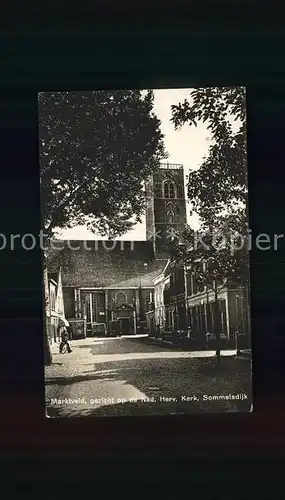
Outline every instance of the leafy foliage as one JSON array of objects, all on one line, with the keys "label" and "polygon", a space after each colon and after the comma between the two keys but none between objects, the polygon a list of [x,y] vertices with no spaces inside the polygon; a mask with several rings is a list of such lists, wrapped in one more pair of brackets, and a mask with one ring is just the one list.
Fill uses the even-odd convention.
[{"label": "leafy foliage", "polygon": [[175,260],[184,262],[195,276],[197,283],[202,283],[209,289],[211,289],[218,293],[226,286],[235,284],[239,282],[247,283],[249,276],[249,262],[247,240],[237,232],[233,236],[232,227],[227,225],[228,221],[225,216],[223,226],[212,231],[198,233],[194,231],[188,226],[180,235],[177,239],[173,247],[173,256]]},{"label": "leafy foliage", "polygon": [[219,294],[224,287],[238,283],[247,286],[249,275],[249,256],[246,236],[248,227],[247,208],[247,165],[246,142],[246,112],[245,89],[241,87],[230,88],[222,87],[200,88],[190,91],[190,99],[172,107],[172,120],[176,129],[186,124],[197,127],[199,122],[204,122],[211,133],[211,143],[208,154],[197,171],[190,172],[188,179],[188,196],[193,211],[198,215],[201,222],[201,231],[199,235],[188,227],[178,237],[173,250],[174,258],[187,264],[197,283],[202,283],[214,291],[214,325],[217,342],[217,360],[220,356],[220,331]]},{"label": "leafy foliage", "polygon": [[167,156],[164,150],[163,137],[160,131],[160,122],[153,112],[153,91],[142,92],[138,90],[116,90],[114,91],[74,92],[52,92],[39,94],[39,123],[42,211],[46,232],[49,236],[54,228],[65,228],[87,223],[89,230],[113,237],[123,234],[132,228],[135,223],[140,222],[145,202],[142,183],[158,166],[161,159]]},{"label": "leafy foliage", "polygon": [[[227,211],[233,212],[240,207],[245,207],[247,203],[247,165],[246,142],[246,112],[245,87],[230,88],[224,87],[214,87],[210,88],[200,88],[193,90],[190,94],[190,101],[186,100],[182,103],[172,106],[172,120],[176,129],[187,123],[191,126],[198,126],[198,122],[204,122],[211,133],[212,144],[209,149],[209,153],[198,170],[190,173],[188,180],[188,196],[194,212],[198,213],[202,223],[213,221]],[[235,131],[234,121],[239,125]]]},{"label": "leafy foliage", "polygon": [[[246,122],[245,91],[243,87],[228,88],[224,87],[196,88],[190,94],[192,105],[186,100],[181,104],[172,107],[172,120],[176,128],[186,123],[197,126],[199,121],[205,122],[212,135],[213,143],[210,148],[208,156],[197,171],[190,173],[188,184],[188,196],[194,210],[199,215],[201,222],[202,230],[200,241],[195,232],[188,227],[181,236],[177,255],[193,266],[197,279],[201,278],[209,287],[212,283],[233,281],[248,281],[249,270],[247,236],[248,223],[247,216],[246,133]],[[231,118],[240,123],[238,129],[234,131]],[[205,264],[203,273],[200,264],[202,260]],[[221,245],[217,244],[220,237]]]}]

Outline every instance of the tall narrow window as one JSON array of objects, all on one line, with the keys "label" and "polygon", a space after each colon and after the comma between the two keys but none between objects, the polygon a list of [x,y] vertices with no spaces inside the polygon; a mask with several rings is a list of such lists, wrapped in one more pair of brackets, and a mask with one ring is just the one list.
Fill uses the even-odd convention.
[{"label": "tall narrow window", "polygon": [[201,294],[204,290],[205,286],[201,279],[202,278],[199,278],[198,289],[198,290]]},{"label": "tall narrow window", "polygon": [[94,322],[96,322],[97,318],[97,305],[96,294],[92,293],[91,296],[92,307],[91,314],[92,312],[92,317],[91,321]]},{"label": "tall narrow window", "polygon": [[164,198],[172,199],[175,198],[175,185],[173,181],[166,181],[164,184]]},{"label": "tall narrow window", "polygon": [[51,310],[54,311],[55,311],[55,295],[54,291],[51,291],[51,301],[50,299],[51,305]]},{"label": "tall narrow window", "polygon": [[170,183],[169,186],[169,198],[175,198],[175,187],[173,183]]},{"label": "tall narrow window", "polygon": [[90,295],[88,292],[85,297],[86,316],[87,322],[88,323],[92,322],[91,314],[90,299]]},{"label": "tall narrow window", "polygon": [[197,294],[197,282],[195,274],[192,275],[193,292],[194,295]]},{"label": "tall narrow window", "polygon": [[172,224],[173,222],[174,224],[175,215],[173,210],[169,210],[167,213],[167,222]]},{"label": "tall narrow window", "polygon": [[188,270],[186,275],[187,277],[187,288],[188,296],[191,296],[193,294],[192,279],[192,275],[190,270]]},{"label": "tall narrow window", "polygon": [[166,206],[166,222],[171,223],[171,224],[175,222],[176,208],[173,203],[168,203]]}]

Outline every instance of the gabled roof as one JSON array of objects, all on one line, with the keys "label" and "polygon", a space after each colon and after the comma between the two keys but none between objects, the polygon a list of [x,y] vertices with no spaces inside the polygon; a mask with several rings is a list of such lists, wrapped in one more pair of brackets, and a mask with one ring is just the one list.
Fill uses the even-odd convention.
[{"label": "gabled roof", "polygon": [[167,278],[168,278],[171,273],[171,261],[168,259],[169,260],[165,261],[165,266],[162,268],[160,273],[158,274],[154,280],[155,285],[156,285],[162,282]]},{"label": "gabled roof", "polygon": [[[166,264],[166,260],[155,260],[152,242],[146,241],[138,241],[134,242],[126,241],[98,240],[86,241],[88,242],[76,241],[68,242],[60,241],[60,245],[62,249],[57,252],[53,252],[52,257],[47,264],[50,272],[57,270],[60,265],[62,272],[62,286],[67,287],[108,287],[126,282],[128,282],[128,287],[137,285],[131,285],[131,283],[136,283],[140,275],[145,275],[142,279],[142,286],[147,286]],[[144,271],[144,263],[148,263],[147,272]],[[149,275],[148,279],[145,274]],[[72,250],[72,247],[77,249]]]}]

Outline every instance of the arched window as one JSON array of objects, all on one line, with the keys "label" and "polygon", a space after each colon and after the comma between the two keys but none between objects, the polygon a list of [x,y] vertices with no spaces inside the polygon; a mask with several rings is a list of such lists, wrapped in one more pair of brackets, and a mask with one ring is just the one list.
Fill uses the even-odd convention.
[{"label": "arched window", "polygon": [[172,203],[167,203],[166,208],[166,222],[171,223],[171,224],[175,222],[176,210],[176,208],[174,204]]},{"label": "arched window", "polygon": [[173,210],[169,210],[167,213],[167,222],[170,223],[174,223],[175,218],[175,214]]},{"label": "arched window", "polygon": [[127,298],[125,293],[121,292],[119,292],[118,294],[117,292],[116,299],[116,304],[120,306],[121,305],[125,304],[127,302]]},{"label": "arched window", "polygon": [[176,208],[174,203],[173,202],[169,202],[167,203],[166,204],[166,209],[167,211],[170,210],[176,211]]},{"label": "arched window", "polygon": [[175,183],[172,181],[165,181],[164,184],[164,198],[172,199],[176,197],[175,188]]}]

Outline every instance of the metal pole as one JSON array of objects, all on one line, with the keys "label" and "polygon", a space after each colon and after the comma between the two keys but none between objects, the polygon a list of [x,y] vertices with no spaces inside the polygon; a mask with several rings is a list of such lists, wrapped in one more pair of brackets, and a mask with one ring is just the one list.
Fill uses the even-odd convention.
[{"label": "metal pole", "polygon": [[136,317],[136,312],[134,308],[133,313],[134,329],[134,335],[138,334],[137,333]]},{"label": "metal pole", "polygon": [[92,293],[90,293],[89,296],[89,303],[90,317],[91,327],[92,329],[93,316],[92,318],[93,314],[92,301]]}]

